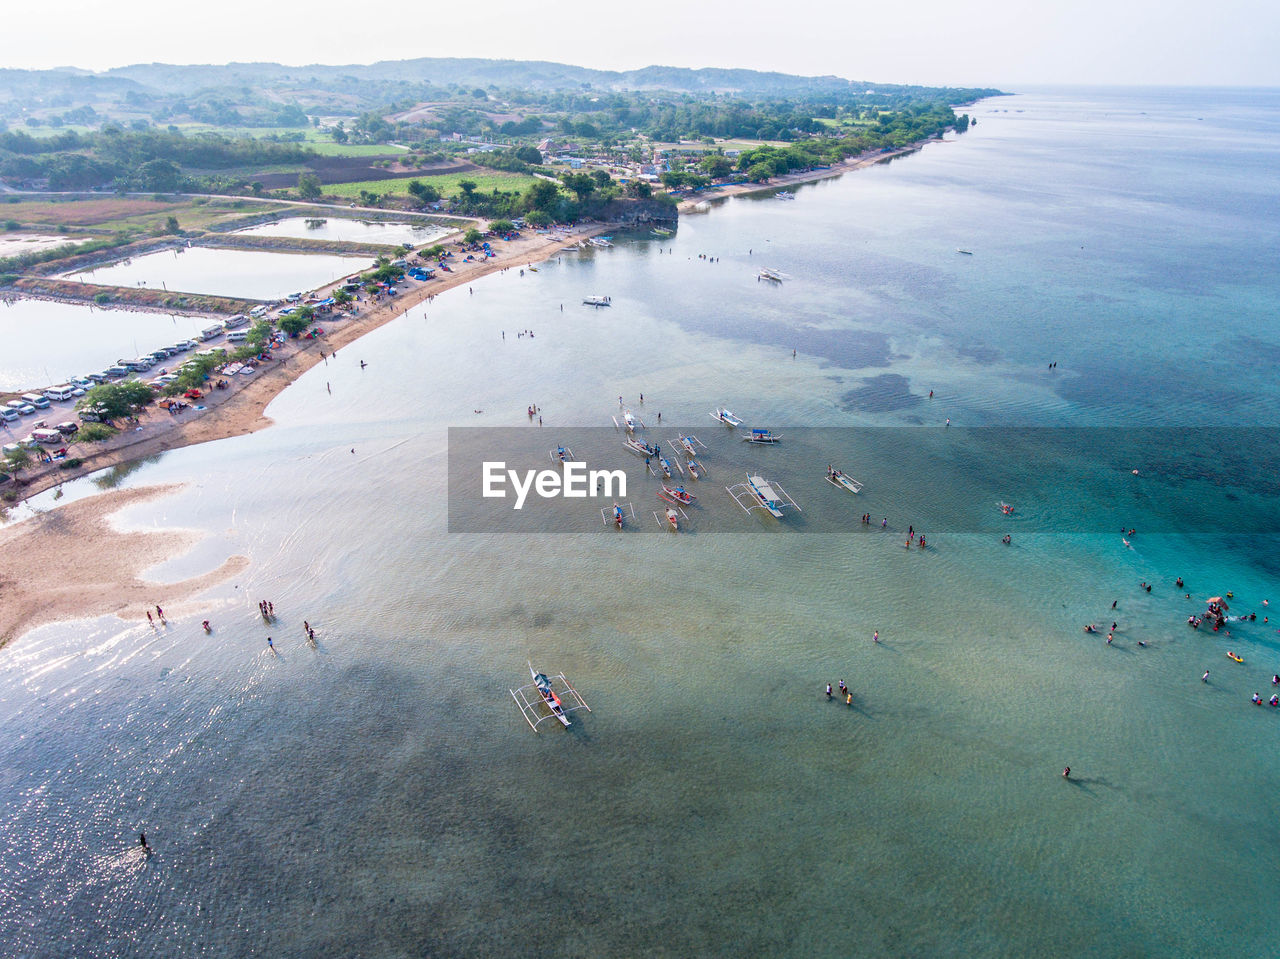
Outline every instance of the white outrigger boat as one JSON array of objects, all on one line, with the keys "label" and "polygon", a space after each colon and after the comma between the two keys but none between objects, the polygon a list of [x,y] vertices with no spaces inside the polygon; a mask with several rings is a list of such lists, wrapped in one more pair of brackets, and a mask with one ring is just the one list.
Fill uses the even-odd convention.
[{"label": "white outrigger boat", "polygon": [[685,465],[691,478],[697,480],[702,478],[708,475],[705,466],[695,459],[689,459]]},{"label": "white outrigger boat", "polygon": [[717,407],[716,411],[710,414],[713,418],[718,420],[731,428],[738,428],[743,421],[725,408]]},{"label": "white outrigger boat", "polygon": [[858,494],[864,485],[852,479],[842,471],[829,466],[827,471],[826,478],[828,482],[835,486],[844,488],[853,493]]},{"label": "white outrigger boat", "polygon": [[625,447],[638,455],[650,458],[658,455],[658,450],[653,446],[634,437],[628,437],[625,441]]},{"label": "white outrigger boat", "polygon": [[599,248],[609,248],[614,245],[610,242],[611,237],[602,236],[590,237],[588,241],[592,246]]},{"label": "white outrigger boat", "polygon": [[530,663],[529,667],[533,682],[516,690],[509,690],[531,728],[537,733],[540,724],[549,719],[556,719],[565,729],[572,725],[567,713],[580,709],[591,710],[579,693],[572,687],[563,673],[550,677],[535,670]]},{"label": "white outrigger boat", "polygon": [[742,437],[742,441],[756,444],[769,445],[779,443],[782,438],[780,434],[774,434],[771,430],[763,428],[753,428],[750,434]]},{"label": "white outrigger boat", "polygon": [[672,505],[665,510],[665,516],[656,511],[653,514],[656,521],[661,525],[665,521],[670,529],[674,532],[679,532],[679,523],[681,519],[688,519],[687,515],[681,508]]},{"label": "white outrigger boat", "polygon": [[629,503],[620,505],[615,502],[611,508],[607,507],[601,509],[601,514],[605,525],[613,524],[618,530],[622,530],[627,516],[635,520],[634,507]]},{"label": "white outrigger boat", "polygon": [[725,489],[744,511],[749,512],[754,509],[763,509],[776,518],[782,518],[784,508],[792,508],[801,511],[798,505],[780,485],[776,486],[769,481],[758,475],[747,474],[746,482]]},{"label": "white outrigger boat", "polygon": [[795,195],[793,192],[785,190],[781,190],[775,193],[775,198],[783,200],[791,200],[795,199]]},{"label": "white outrigger boat", "polygon": [[604,306],[611,306],[611,299],[609,296],[597,295],[588,296],[583,299],[583,304],[599,307]]},{"label": "white outrigger boat", "polygon": [[679,434],[672,444],[684,450],[685,454],[690,458],[695,458],[698,454],[698,447],[706,451],[707,447],[696,436]]},{"label": "white outrigger boat", "polygon": [[617,429],[624,429],[629,433],[634,433],[637,429],[646,428],[642,420],[630,410],[623,410],[621,422],[616,415],[611,417]]},{"label": "white outrigger boat", "polygon": [[572,449],[559,444],[556,449],[549,451],[549,454],[553,462],[558,462],[562,464],[570,462],[575,459]]},{"label": "white outrigger boat", "polygon": [[758,279],[768,280],[777,283],[781,283],[785,280],[790,279],[789,275],[781,271],[770,268],[762,268],[758,274]]}]

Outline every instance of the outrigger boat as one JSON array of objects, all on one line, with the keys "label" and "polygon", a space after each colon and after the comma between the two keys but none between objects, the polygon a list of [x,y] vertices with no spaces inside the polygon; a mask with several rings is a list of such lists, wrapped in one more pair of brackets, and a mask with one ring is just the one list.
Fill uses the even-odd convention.
[{"label": "outrigger boat", "polygon": [[659,470],[665,479],[672,479],[672,471],[670,462],[668,461],[666,457],[659,457]]},{"label": "outrigger boat", "polygon": [[725,408],[717,407],[716,412],[708,414],[731,428],[738,428],[743,421]]},{"label": "outrigger boat", "polygon": [[601,236],[597,236],[595,237],[591,237],[588,241],[592,246],[600,248],[608,248],[614,246],[610,241],[611,237]]},{"label": "outrigger boat", "polygon": [[571,724],[567,713],[580,709],[591,710],[579,693],[572,687],[563,673],[552,677],[536,671],[530,663],[529,667],[533,682],[516,690],[509,690],[521,710],[522,714],[536,733],[540,724],[549,719],[554,719],[567,729]]},{"label": "outrigger boat", "polygon": [[689,459],[686,465],[691,479],[697,480],[707,475],[706,467],[695,459]]},{"label": "outrigger boat", "polygon": [[798,505],[785,491],[780,485],[775,488],[774,484],[758,475],[747,474],[747,483],[725,488],[743,510],[749,512],[754,509],[763,509],[778,519],[783,516],[782,510],[789,507],[801,511]]},{"label": "outrigger boat", "polygon": [[656,227],[651,230],[651,234],[655,236],[666,237],[672,235],[673,231],[665,228]]},{"label": "outrigger boat", "polygon": [[791,200],[795,199],[795,195],[792,191],[782,190],[775,193],[775,198],[783,200]]},{"label": "outrigger boat", "polygon": [[842,487],[855,494],[860,493],[862,488],[862,484],[852,479],[842,471],[829,466],[827,472],[826,477],[827,481],[838,487]]},{"label": "outrigger boat", "polygon": [[690,505],[696,497],[685,490],[682,486],[672,487],[664,484],[658,493],[658,497],[670,503],[684,505]]},{"label": "outrigger boat", "polygon": [[764,268],[759,271],[757,278],[770,281],[777,283],[781,283],[785,280],[790,278],[788,274],[778,270],[770,268]]},{"label": "outrigger boat", "polygon": [[679,532],[679,522],[681,518],[688,519],[687,513],[677,507],[673,506],[665,509],[665,517],[661,514],[655,511],[653,514],[657,522],[661,525],[665,521],[672,531]]},{"label": "outrigger boat", "polygon": [[611,523],[619,530],[623,529],[625,519],[628,513],[633,520],[635,517],[634,507],[629,503],[621,505],[614,503],[611,509],[607,507],[601,509],[601,513],[603,521],[607,526]]},{"label": "outrigger boat", "polygon": [[571,449],[559,444],[556,449],[548,452],[553,461],[562,463],[567,463],[574,460],[574,455]]},{"label": "outrigger boat", "polygon": [[633,452],[639,455],[647,457],[654,457],[658,455],[658,450],[653,446],[634,437],[628,437],[625,441],[625,446]]},{"label": "outrigger boat", "polygon": [[701,447],[705,451],[707,448],[696,436],[679,434],[673,443],[683,449],[688,457],[692,458],[697,456],[697,447]]},{"label": "outrigger boat", "polygon": [[770,429],[758,428],[752,428],[750,435],[742,437],[743,441],[758,444],[762,444],[767,445],[779,443],[782,438],[780,434],[773,434]]},{"label": "outrigger boat", "polygon": [[640,428],[645,428],[644,422],[630,410],[623,410],[621,422],[616,416],[611,417],[617,429],[622,429],[631,434]]},{"label": "outrigger boat", "polygon": [[608,296],[596,295],[588,296],[583,299],[583,305],[599,306],[611,306],[611,298]]}]

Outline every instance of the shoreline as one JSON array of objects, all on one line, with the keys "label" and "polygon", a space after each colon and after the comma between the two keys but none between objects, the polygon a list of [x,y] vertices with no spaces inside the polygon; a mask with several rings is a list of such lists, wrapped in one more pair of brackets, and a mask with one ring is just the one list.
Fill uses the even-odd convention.
[{"label": "shoreline", "polygon": [[832,166],[773,177],[766,183],[742,183],[726,184],[708,189],[692,197],[681,200],[678,207],[680,213],[702,212],[702,206],[733,196],[773,191],[792,185],[834,177],[896,158],[918,152],[928,143],[945,142],[939,139],[931,139],[886,152],[848,158]]},{"label": "shoreline", "polygon": [[[290,339],[275,351],[272,363],[263,366],[249,379],[231,376],[231,390],[209,390],[201,400],[206,410],[189,409],[174,417],[150,405],[118,435],[90,449],[70,445],[68,456],[81,458],[81,465],[64,471],[55,463],[32,464],[20,473],[16,505],[61,484],[107,468],[174,449],[255,432],[273,423],[264,411],[271,401],[296,379],[322,361],[321,351],[327,354],[380,327],[436,295],[507,268],[545,261],[568,246],[609,229],[609,224],[595,223],[549,234],[530,233],[502,245],[496,256],[481,262],[454,261],[450,273],[437,273],[437,279],[409,288],[390,301],[374,305],[363,303],[361,312],[342,320],[316,323],[326,330],[324,337],[312,340]],[[345,278],[317,289],[321,292],[344,282]]]},{"label": "shoreline", "polygon": [[[504,244],[496,256],[481,263],[460,261],[451,265],[451,273],[437,273],[436,279],[406,290],[391,301],[338,321],[343,324],[315,340],[290,339],[275,351],[275,362],[260,368],[247,383],[231,376],[231,390],[210,390],[203,398],[204,410],[189,409],[178,416],[161,415],[159,408],[148,407],[128,429],[88,451],[74,449],[82,463],[73,469],[59,470],[56,463],[27,466],[19,480],[20,495],[14,505],[85,475],[174,449],[255,432],[273,423],[264,413],[268,404],[292,382],[322,361],[321,351],[334,352],[438,294],[514,265],[542,262],[575,243],[612,228],[610,223],[591,223],[548,234],[531,233]],[[768,184],[750,183],[725,184],[681,201],[677,209],[682,213],[705,211],[714,203],[733,196],[763,192],[837,176],[922,150],[928,140],[887,152],[847,159],[831,166],[772,178]],[[317,292],[328,291],[346,280],[342,279],[318,288]],[[440,241],[456,243],[456,234],[451,234]]]}]

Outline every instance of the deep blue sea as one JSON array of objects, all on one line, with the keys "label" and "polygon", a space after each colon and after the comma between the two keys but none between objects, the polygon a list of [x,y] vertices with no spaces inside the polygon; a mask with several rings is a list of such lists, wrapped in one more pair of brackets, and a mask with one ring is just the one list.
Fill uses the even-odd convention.
[{"label": "deep blue sea", "polygon": [[[1280,595],[1276,528],[1280,321],[1280,91],[1075,89],[1023,93],[970,106],[977,126],[904,158],[808,185],[706,204],[667,238],[643,232],[442,294],[312,370],[272,402],[273,428],[149,460],[123,484],[185,483],[182,490],[119,514],[125,528],[185,528],[204,534],[195,549],[149,572],[172,617],[164,631],[113,617],[41,627],[0,650],[0,939],[8,956],[1090,956],[1234,957],[1272,954],[1280,905],[1280,710],[1250,703],[1280,669],[1280,637],[1266,601]],[[493,427],[492,453],[535,468],[568,436],[601,465],[627,467],[635,520],[616,533],[593,502],[557,506],[537,533],[449,522],[450,464],[449,427]],[[667,448],[677,431],[701,436],[708,471],[682,533],[664,530],[653,481],[611,427],[623,401]],[[508,691],[528,681],[527,662],[569,678],[590,704],[569,730],[530,731]],[[750,471],[782,483],[803,509],[778,521],[742,512],[723,490]],[[162,586],[215,568],[232,554],[249,557],[246,572],[177,608]],[[785,436],[776,449],[749,446],[707,416],[719,405]],[[1232,619],[1219,633],[1185,621],[1228,592]],[[86,480],[37,501],[45,510],[99,491]],[[857,497],[822,481],[829,462],[865,483]],[[254,602],[266,596],[278,609],[273,656]],[[928,549],[903,548],[907,525],[929,533]],[[843,678],[855,694],[850,706],[821,692]],[[303,643],[302,619],[319,629],[316,649]],[[580,305],[589,294],[610,295],[608,310]],[[788,275],[780,285],[756,279],[765,266]]]}]

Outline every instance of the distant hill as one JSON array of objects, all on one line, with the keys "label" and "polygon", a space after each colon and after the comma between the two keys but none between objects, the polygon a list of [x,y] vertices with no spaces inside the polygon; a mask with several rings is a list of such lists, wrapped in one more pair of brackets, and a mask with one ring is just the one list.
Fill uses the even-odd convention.
[{"label": "distant hill", "polygon": [[360,65],[310,65],[297,67],[271,63],[233,63],[222,65],[137,64],[96,74],[62,71],[0,71],[0,86],[72,83],[83,89],[97,86],[118,88],[121,80],[152,92],[189,95],[214,88],[244,85],[273,87],[288,86],[347,91],[353,84],[424,83],[441,86],[496,86],[549,90],[557,89],[644,90],[699,93],[737,93],[748,95],[811,96],[874,89],[888,93],[910,94],[932,89],[944,98],[949,93],[973,96],[994,95],[1000,90],[964,88],[932,88],[846,80],[835,76],[808,77],[756,70],[652,66],[630,71],[607,71],[542,61],[436,58],[425,58]]}]

